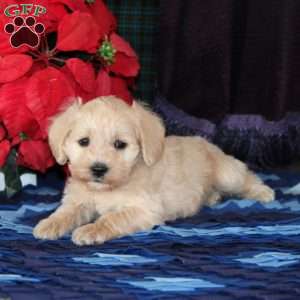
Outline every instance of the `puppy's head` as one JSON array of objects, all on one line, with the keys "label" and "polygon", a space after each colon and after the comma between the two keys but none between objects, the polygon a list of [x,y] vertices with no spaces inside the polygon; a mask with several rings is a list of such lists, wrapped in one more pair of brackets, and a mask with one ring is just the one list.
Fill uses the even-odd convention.
[{"label": "puppy's head", "polygon": [[98,98],[82,105],[81,103],[77,102],[73,104],[64,112],[56,117],[49,129],[49,142],[54,156],[59,164],[64,164],[68,162],[72,177],[87,182],[91,186],[99,189],[104,188],[112,189],[130,180],[130,175],[136,164],[143,163],[150,167],[159,160],[163,150],[165,131],[161,121],[156,115],[152,113],[136,102],[129,106],[121,100],[112,96]]}]

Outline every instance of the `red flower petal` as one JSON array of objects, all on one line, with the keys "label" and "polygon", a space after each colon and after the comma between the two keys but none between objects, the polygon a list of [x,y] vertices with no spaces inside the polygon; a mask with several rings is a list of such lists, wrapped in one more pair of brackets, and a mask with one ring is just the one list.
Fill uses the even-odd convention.
[{"label": "red flower petal", "polygon": [[99,33],[99,37],[102,38],[110,33],[116,29],[116,19],[112,13],[108,8],[103,2],[102,0],[96,0],[92,3],[88,4],[83,0],[50,0],[51,5],[57,4],[66,6],[73,12],[77,11],[89,13],[93,18],[95,22],[98,26]]},{"label": "red flower petal", "polygon": [[122,99],[130,105],[132,104],[133,98],[129,90],[128,89],[126,81],[124,79],[115,77],[111,77],[106,71],[102,70],[101,70],[98,75],[96,81],[96,96],[101,96],[114,95]]},{"label": "red flower petal", "polygon": [[102,0],[95,0],[94,3],[90,4],[90,13],[93,17],[98,26],[101,40],[105,35],[109,35],[109,33],[115,30],[116,30],[117,24],[115,16],[112,13],[108,8],[103,2]]},{"label": "red flower petal", "polygon": [[59,69],[65,75],[72,87],[74,91],[75,96],[82,98],[84,104],[87,101],[95,98],[95,90],[96,82],[94,79],[94,89],[90,92],[85,91],[79,84],[70,70],[66,65]]},{"label": "red flower petal", "polygon": [[56,31],[60,20],[65,16],[68,12],[66,8],[63,3],[50,3],[52,4],[48,4],[46,14],[41,16],[38,21],[40,22],[45,26],[45,30],[47,33],[50,32]]},{"label": "red flower petal", "polygon": [[133,100],[133,98],[129,90],[126,82],[124,79],[116,77],[112,77],[112,89],[111,94],[115,95],[123,100],[130,105],[132,104]]},{"label": "red flower petal", "polygon": [[110,37],[110,40],[114,47],[118,52],[122,52],[128,56],[135,57],[137,58],[137,56],[135,52],[127,41],[126,41],[118,35],[116,33],[112,33]]},{"label": "red flower petal", "polygon": [[135,52],[131,47],[129,43],[123,39],[118,35],[116,33],[112,33],[110,37],[110,40],[113,46],[117,51],[116,55],[115,56],[115,61],[112,65],[108,66],[108,69],[113,72],[117,74],[119,74],[126,77],[134,77],[138,74],[140,67],[140,65],[138,61],[138,58]]},{"label": "red flower petal", "polygon": [[[9,55],[7,54],[21,53],[26,52],[28,49],[28,47],[24,45],[21,45],[23,46],[17,48],[13,48],[10,43],[10,38],[8,34],[6,34],[3,30],[3,33],[0,29],[0,56]],[[3,27],[1,26],[0,28],[3,28],[4,26]]]},{"label": "red flower petal", "polygon": [[70,177],[71,175],[68,165],[68,164],[64,165],[63,168],[64,174],[66,178]]},{"label": "red flower petal", "polygon": [[10,144],[8,140],[3,140],[5,141],[0,142],[0,167],[2,167],[5,163],[10,150]]},{"label": "red flower petal", "polygon": [[0,126],[0,141],[2,141],[5,137],[6,136],[6,132],[3,126],[1,124]]},{"label": "red flower petal", "polygon": [[16,136],[12,139],[11,143],[11,147],[13,147],[17,145],[22,142],[22,138],[21,140],[20,136]]},{"label": "red flower petal", "polygon": [[58,70],[52,67],[47,67],[46,69],[36,72],[29,80],[25,90],[26,98],[26,106],[30,109],[41,128],[44,137],[47,137],[48,118],[56,113],[61,105],[71,97],[75,97],[75,93],[70,83],[64,74]]},{"label": "red flower petal", "polygon": [[56,163],[51,153],[48,143],[40,140],[36,141],[27,140],[20,143],[19,150],[17,160],[17,164],[24,166],[37,171],[45,172],[47,168],[51,167]]},{"label": "red flower petal", "polygon": [[14,55],[9,55],[2,57],[0,57],[0,83],[4,83],[12,81],[18,79],[29,71],[31,67],[33,62],[31,57],[23,54],[12,54]]},{"label": "red flower petal", "polygon": [[24,91],[28,80],[24,78],[17,81],[10,83],[5,84],[1,86],[0,93],[0,116],[7,130],[10,137],[14,137],[20,135],[18,134],[22,132],[31,137],[37,137],[39,134],[39,126],[31,112],[25,105],[25,96]]},{"label": "red flower petal", "polygon": [[54,4],[55,3],[63,4],[63,5],[67,6],[70,10],[75,11],[77,10],[83,12],[88,12],[88,7],[84,0],[49,0],[49,2]]},{"label": "red flower petal", "polygon": [[82,13],[76,10],[74,13],[66,15],[61,21],[58,27],[58,32],[57,49],[64,51],[68,51],[79,50],[86,51],[92,53],[96,51],[98,43],[100,36],[99,32],[98,27],[93,18],[89,13]]},{"label": "red flower petal", "polygon": [[108,73],[104,70],[103,69],[99,71],[96,81],[96,96],[103,96],[110,95],[111,93],[111,78]]},{"label": "red flower petal", "polygon": [[30,77],[38,71],[45,69],[45,62],[43,61],[34,61],[34,62],[31,68],[26,75],[26,77]]},{"label": "red flower petal", "polygon": [[87,63],[77,58],[71,58],[66,61],[66,65],[69,69],[77,82],[80,86],[81,88],[87,92],[93,92],[95,88],[95,73],[93,67],[90,63]]},{"label": "red flower petal", "polygon": [[127,77],[134,77],[138,74],[140,67],[139,63],[136,57],[131,56],[131,57],[121,52],[117,52],[115,56],[115,62],[111,65],[108,67],[110,71],[114,72],[115,74],[119,74],[124,76]]}]

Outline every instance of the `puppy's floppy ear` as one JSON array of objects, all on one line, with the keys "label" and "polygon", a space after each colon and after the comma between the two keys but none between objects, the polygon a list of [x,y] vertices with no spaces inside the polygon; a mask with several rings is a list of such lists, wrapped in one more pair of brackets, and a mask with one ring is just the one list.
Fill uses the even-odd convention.
[{"label": "puppy's floppy ear", "polygon": [[58,163],[62,165],[66,163],[68,159],[64,150],[64,142],[71,130],[73,122],[78,112],[81,105],[81,98],[76,98],[78,99],[74,102],[63,112],[54,117],[50,126],[48,130],[48,134],[49,144],[52,151],[53,155]]},{"label": "puppy's floppy ear", "polygon": [[135,116],[137,120],[137,129],[142,151],[143,158],[147,166],[151,166],[159,160],[163,151],[165,138],[165,129],[163,124],[161,120],[158,116],[141,105],[134,100],[132,106]]}]

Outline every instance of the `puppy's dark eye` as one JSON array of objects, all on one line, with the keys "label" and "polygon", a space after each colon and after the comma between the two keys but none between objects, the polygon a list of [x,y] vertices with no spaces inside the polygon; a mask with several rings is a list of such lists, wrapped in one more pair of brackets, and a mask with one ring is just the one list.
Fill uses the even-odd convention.
[{"label": "puppy's dark eye", "polygon": [[91,140],[87,137],[83,138],[82,137],[79,141],[78,139],[78,144],[83,147],[87,147],[89,145],[90,141]]},{"label": "puppy's dark eye", "polygon": [[114,143],[114,145],[115,149],[120,150],[125,149],[127,145],[127,143],[121,140],[119,140],[117,139]]}]

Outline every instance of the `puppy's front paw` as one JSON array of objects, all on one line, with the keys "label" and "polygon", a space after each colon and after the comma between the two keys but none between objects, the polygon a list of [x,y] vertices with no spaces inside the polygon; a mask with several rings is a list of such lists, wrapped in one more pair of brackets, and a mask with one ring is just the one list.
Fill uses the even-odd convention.
[{"label": "puppy's front paw", "polygon": [[68,231],[63,221],[54,217],[50,217],[48,218],[40,221],[36,226],[33,231],[33,234],[35,238],[40,239],[44,239],[53,240],[57,239],[62,236]]},{"label": "puppy's front paw", "polygon": [[73,232],[72,237],[72,241],[76,244],[81,246],[82,245],[86,245],[101,244],[105,242],[104,236],[101,235],[101,232],[98,227],[94,224],[88,224],[78,228]]},{"label": "puppy's front paw", "polygon": [[256,192],[257,194],[257,195],[256,199],[263,203],[267,203],[273,201],[275,198],[275,194],[274,190],[273,190],[269,187],[265,185],[262,185],[258,187]]}]

